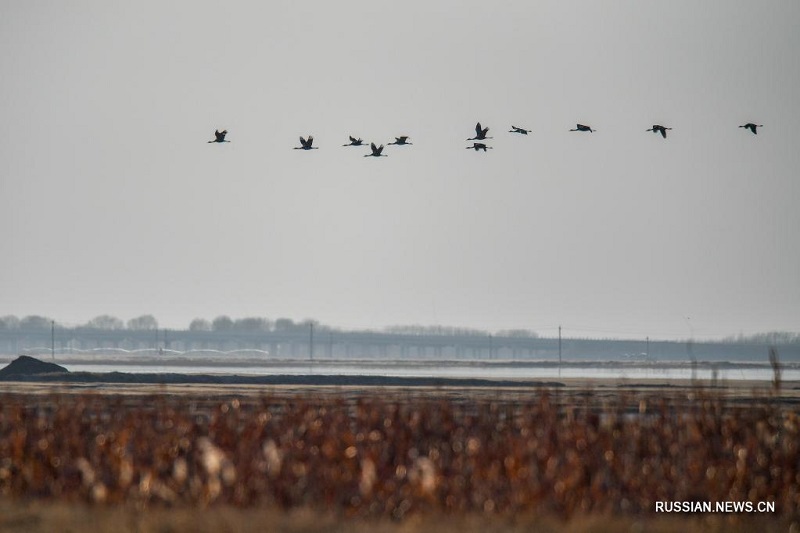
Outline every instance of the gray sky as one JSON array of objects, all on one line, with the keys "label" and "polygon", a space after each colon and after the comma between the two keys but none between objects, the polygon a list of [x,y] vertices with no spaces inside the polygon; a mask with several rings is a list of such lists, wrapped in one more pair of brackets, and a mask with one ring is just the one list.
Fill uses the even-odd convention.
[{"label": "gray sky", "polygon": [[[106,313],[126,319],[150,312],[166,327],[186,327],[192,318],[220,315],[313,318],[335,326],[359,328],[403,324],[439,324],[490,329],[528,328],[552,336],[560,323],[567,335],[664,338],[711,337],[771,330],[800,330],[800,152],[795,130],[800,122],[800,1],[561,1],[247,2],[0,2],[0,251],[0,314],[39,314],[75,324]],[[383,144],[404,133],[415,145],[386,148],[387,158],[363,158],[366,148],[342,148],[349,133]],[[490,128],[492,152],[464,150],[477,120]],[[299,135],[313,134],[319,151],[293,150]],[[228,128],[230,144],[207,144],[216,128]],[[655,123],[673,127],[667,140],[644,130]],[[568,132],[578,121],[598,128],[595,134]],[[749,121],[765,125],[756,137],[738,126]],[[507,133],[511,124],[534,129],[528,137]]]}]

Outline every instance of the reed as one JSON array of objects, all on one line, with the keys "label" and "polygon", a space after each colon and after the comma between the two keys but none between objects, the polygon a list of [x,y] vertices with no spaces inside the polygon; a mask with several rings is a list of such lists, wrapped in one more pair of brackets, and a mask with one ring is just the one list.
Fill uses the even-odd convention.
[{"label": "reed", "polygon": [[718,392],[698,388],[674,393],[632,391],[597,394],[587,390],[570,395],[542,390],[511,396],[477,394],[470,402],[448,396],[382,392],[347,396],[272,392],[264,395],[215,398],[188,395],[104,396],[94,394],[0,395],[0,497],[110,505],[264,508],[291,509],[311,508],[341,516],[402,520],[413,515],[438,514],[519,516],[533,513],[569,519],[586,515],[635,516],[653,513],[656,501],[772,501],[780,516],[797,516],[800,508],[800,418],[794,408],[763,399],[744,406],[731,402]]}]

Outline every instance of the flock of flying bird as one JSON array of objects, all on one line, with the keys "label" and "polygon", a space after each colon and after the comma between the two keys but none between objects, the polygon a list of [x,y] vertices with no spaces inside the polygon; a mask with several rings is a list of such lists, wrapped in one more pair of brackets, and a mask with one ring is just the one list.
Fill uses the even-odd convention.
[{"label": "flock of flying bird", "polygon": [[[465,149],[482,150],[485,152],[492,147],[483,142],[477,142],[493,138],[488,136],[489,127],[484,127],[478,122],[475,127],[475,136],[465,139],[469,141],[476,141]],[[306,138],[301,136],[299,140],[301,145],[293,149],[307,150],[318,149],[313,143],[314,139],[311,134]],[[382,153],[385,145],[378,146],[373,142],[369,144],[372,153],[364,155],[364,157],[388,157]],[[666,139],[668,130],[673,128],[655,124],[646,130],[660,134]],[[208,141],[208,143],[218,143],[231,142],[226,140],[227,130],[215,130],[215,140]],[[578,123],[575,128],[568,130],[574,132],[593,132],[598,131],[592,127]],[[395,137],[395,142],[387,143],[391,145],[413,145],[409,142],[410,136]],[[365,141],[349,135],[350,143],[341,146],[366,146]],[[738,127],[745,128],[757,135],[757,129],[764,126],[749,122]],[[516,133],[526,135],[533,130],[512,126],[508,133]]]}]

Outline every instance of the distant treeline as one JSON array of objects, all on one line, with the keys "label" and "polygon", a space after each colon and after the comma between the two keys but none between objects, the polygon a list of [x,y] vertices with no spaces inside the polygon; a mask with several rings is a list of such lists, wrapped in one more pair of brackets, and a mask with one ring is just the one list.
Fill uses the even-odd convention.
[{"label": "distant treeline", "polygon": [[[83,324],[63,324],[50,318],[38,315],[31,315],[20,318],[14,315],[0,316],[0,332],[49,330],[53,325],[62,330],[139,331],[157,331],[160,327],[154,315],[146,314],[124,321],[117,317],[105,314],[96,317]],[[221,315],[211,320],[197,318],[193,319],[184,331],[199,332],[235,333],[282,332],[286,333],[307,330],[312,324],[316,332],[344,332],[340,329],[322,324],[312,319],[297,321],[284,317],[273,320],[263,317],[247,317],[234,319],[226,315]],[[437,325],[397,325],[384,328],[380,332],[391,334],[403,335],[466,337],[494,336],[509,338],[525,338],[536,339],[540,336],[534,331],[526,329],[515,329],[501,330],[493,332],[479,329]],[[747,335],[728,336],[717,342],[735,344],[746,343],[772,345],[800,344],[800,332],[773,331]]]},{"label": "distant treeline", "polygon": [[[36,315],[32,315],[21,318],[11,315],[0,317],[0,331],[24,330],[29,331],[48,330],[54,325],[60,329],[89,329],[109,331],[129,330],[134,331],[159,330],[158,320],[152,315],[147,314],[126,321],[110,315],[100,315],[83,324],[73,325],[66,325],[47,317]],[[312,324],[317,331],[322,332],[330,331],[335,332],[341,330],[320,323],[312,319],[297,321],[287,318],[280,318],[273,320],[263,317],[247,317],[234,319],[226,315],[221,315],[209,321],[203,318],[194,318],[185,330],[199,332],[289,332],[301,329],[306,330]],[[477,329],[437,325],[433,326],[421,325],[388,326],[382,330],[387,333],[413,335],[472,336],[488,336],[493,332]],[[533,331],[522,329],[499,330],[495,335],[506,337],[538,338],[538,334]]]}]

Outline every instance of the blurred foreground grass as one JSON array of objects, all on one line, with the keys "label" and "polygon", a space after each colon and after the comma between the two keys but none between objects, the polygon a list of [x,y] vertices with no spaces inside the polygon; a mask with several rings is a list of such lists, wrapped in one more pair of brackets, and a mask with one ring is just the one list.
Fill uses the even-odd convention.
[{"label": "blurred foreground grass", "polygon": [[[106,394],[90,393],[0,394],[0,531],[375,531],[380,532],[565,531],[785,531],[798,528],[800,501],[800,423],[795,398],[781,398],[776,390],[731,397],[713,389],[618,390],[428,391],[273,391],[250,394]],[[655,514],[656,501],[775,502],[775,514]]]},{"label": "blurred foreground grass", "polygon": [[0,531],[11,533],[87,532],[128,533],[161,533],[176,532],[221,533],[231,532],[242,533],[276,532],[297,533],[327,532],[334,533],[523,533],[534,532],[597,533],[640,532],[683,533],[699,531],[745,533],[800,532],[800,521],[784,517],[701,516],[638,517],[598,515],[579,516],[566,520],[551,516],[520,515],[516,516],[487,516],[482,514],[448,515],[437,513],[411,516],[400,522],[383,519],[345,518],[334,513],[299,509],[292,510],[240,508],[217,506],[210,508],[156,508],[140,509],[130,506],[98,506],[37,501],[33,502],[12,501],[0,499]]}]

